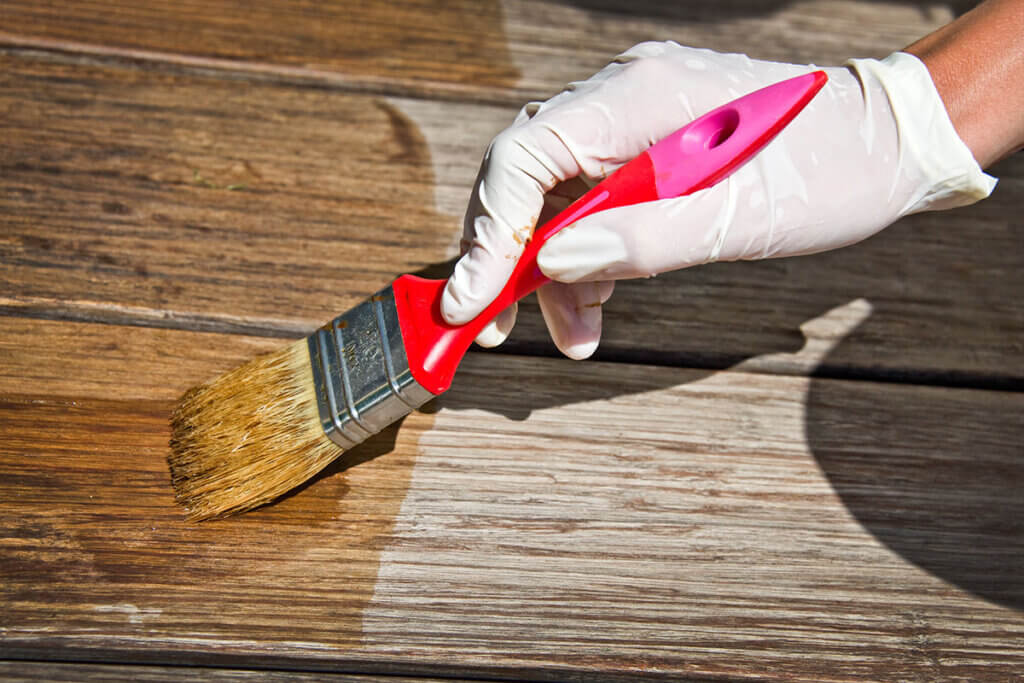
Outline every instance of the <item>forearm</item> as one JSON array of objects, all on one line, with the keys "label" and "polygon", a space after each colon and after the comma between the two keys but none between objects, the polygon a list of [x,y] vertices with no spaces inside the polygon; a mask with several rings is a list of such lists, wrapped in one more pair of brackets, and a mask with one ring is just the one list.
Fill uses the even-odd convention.
[{"label": "forearm", "polygon": [[1024,0],[988,0],[956,20],[909,46],[905,50],[921,59],[927,67],[957,131],[982,167],[986,167],[1024,146]]}]

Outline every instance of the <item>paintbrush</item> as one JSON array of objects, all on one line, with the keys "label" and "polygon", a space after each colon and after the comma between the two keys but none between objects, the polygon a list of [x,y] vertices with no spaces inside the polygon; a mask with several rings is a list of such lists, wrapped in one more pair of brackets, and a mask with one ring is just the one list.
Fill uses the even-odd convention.
[{"label": "paintbrush", "polygon": [[219,517],[265,505],[309,479],[338,456],[447,390],[459,363],[477,335],[497,314],[548,281],[536,264],[537,253],[548,238],[584,216],[610,208],[689,194],[717,183],[757,153],[795,117],[826,82],[825,73],[818,71],[777,83],[740,98],[703,115],[643,152],[535,231],[504,290],[480,316],[463,326],[448,325],[439,313],[445,281],[406,275],[306,338],[275,353],[260,357],[184,394],[173,415],[169,463],[176,498],[194,521]]}]

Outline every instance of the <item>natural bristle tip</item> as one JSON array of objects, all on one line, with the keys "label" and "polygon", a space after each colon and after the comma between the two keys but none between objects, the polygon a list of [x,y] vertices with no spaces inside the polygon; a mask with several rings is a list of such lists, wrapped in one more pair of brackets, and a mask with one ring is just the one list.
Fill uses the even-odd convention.
[{"label": "natural bristle tip", "polygon": [[199,520],[221,517],[253,508],[270,502],[303,483],[340,455],[341,449],[326,437],[320,424],[307,343],[303,340],[274,353],[254,359],[205,384],[189,390],[181,399],[171,418],[172,433],[168,461],[177,501],[186,508],[190,519]]}]

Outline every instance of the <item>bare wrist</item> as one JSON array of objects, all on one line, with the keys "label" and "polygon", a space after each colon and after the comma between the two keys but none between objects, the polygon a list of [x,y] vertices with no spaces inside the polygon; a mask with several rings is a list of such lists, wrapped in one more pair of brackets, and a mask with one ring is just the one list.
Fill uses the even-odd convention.
[{"label": "bare wrist", "polygon": [[1024,67],[1024,50],[1021,45],[1024,34],[1024,0],[989,0],[956,20],[909,46],[905,51],[918,57],[927,67],[957,132],[982,167],[986,167],[1024,146]]}]

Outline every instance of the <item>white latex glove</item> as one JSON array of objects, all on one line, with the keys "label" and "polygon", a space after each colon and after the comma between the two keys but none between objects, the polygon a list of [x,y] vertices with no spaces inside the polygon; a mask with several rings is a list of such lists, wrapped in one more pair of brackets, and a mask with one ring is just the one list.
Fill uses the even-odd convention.
[{"label": "white latex glove", "polygon": [[[769,258],[815,253],[859,242],[909,213],[966,205],[989,195],[996,180],[984,174],[956,133],[924,64],[909,54],[897,52],[884,60],[851,60],[846,66],[825,69],[830,79],[821,92],[773,142],[727,180],[693,195],[612,209],[588,216],[558,233],[539,252],[538,265],[553,281],[537,291],[543,315],[556,345],[571,358],[585,358],[595,351],[600,337],[601,305],[611,294],[611,280],[646,276],[714,261]],[[448,282],[442,303],[443,316],[454,325],[467,322],[478,315],[502,289],[540,214],[547,192],[561,181],[578,176],[601,179],[685,123],[730,100],[815,67],[755,61],[743,55],[688,48],[672,43],[643,43],[631,49],[587,81],[573,84],[548,102],[527,104],[510,127],[497,136],[487,151],[464,221],[464,253]],[[503,342],[514,322],[515,307],[500,315],[477,339],[487,347]]]}]

